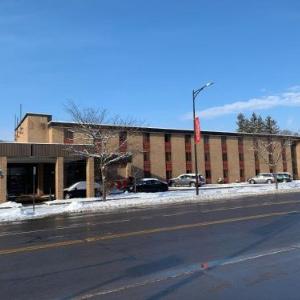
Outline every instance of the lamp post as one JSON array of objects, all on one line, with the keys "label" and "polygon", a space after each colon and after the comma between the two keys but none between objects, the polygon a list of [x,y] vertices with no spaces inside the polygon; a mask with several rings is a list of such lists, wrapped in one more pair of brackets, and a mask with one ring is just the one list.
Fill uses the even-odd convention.
[{"label": "lamp post", "polygon": [[201,88],[195,90],[194,89],[192,94],[193,102],[193,117],[194,135],[194,146],[195,168],[196,186],[196,195],[199,195],[199,183],[198,170],[198,166],[197,149],[197,144],[195,140],[196,132],[196,126],[195,122],[196,118],[195,103],[195,101],[199,93],[206,88],[212,85],[214,83],[212,82],[208,82],[208,83],[201,87]]}]

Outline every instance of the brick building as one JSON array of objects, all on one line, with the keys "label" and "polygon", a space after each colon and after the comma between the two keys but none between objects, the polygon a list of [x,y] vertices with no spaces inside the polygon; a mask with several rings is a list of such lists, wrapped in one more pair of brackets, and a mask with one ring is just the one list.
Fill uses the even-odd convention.
[{"label": "brick building", "polygon": [[[79,180],[87,180],[87,196],[93,196],[94,192],[93,184],[95,179],[94,163],[93,159],[84,160],[74,156],[66,150],[66,144],[74,143],[79,144],[80,136],[75,132],[76,124],[72,123],[52,121],[52,115],[27,113],[17,126],[15,130],[15,143],[0,143],[0,167],[2,174],[0,181],[0,202],[6,201],[8,194],[13,193],[17,190],[21,194],[31,194],[33,183],[31,177],[33,167],[37,168],[36,191],[38,195],[48,194],[54,191],[57,199],[61,199],[63,195],[63,188]],[[131,175],[133,168],[140,171],[140,176],[167,179],[178,176],[183,173],[194,173],[194,150],[193,131],[189,130],[167,129],[142,127],[138,129],[137,134],[128,137],[128,146],[133,145],[140,150],[127,165],[117,168],[116,173],[116,178],[125,178]],[[225,182],[244,181],[260,172],[270,172],[270,167],[258,157],[253,149],[253,144],[256,140],[268,138],[266,135],[257,135],[237,133],[202,131],[201,141],[198,147],[198,172],[205,176],[208,183],[216,183],[219,178],[224,178]],[[300,137],[276,136],[278,140],[293,139],[290,147],[282,150],[282,155],[277,167],[277,171],[286,171],[291,173],[294,177],[298,178],[298,166],[300,162]],[[125,132],[120,132],[120,140]]]}]

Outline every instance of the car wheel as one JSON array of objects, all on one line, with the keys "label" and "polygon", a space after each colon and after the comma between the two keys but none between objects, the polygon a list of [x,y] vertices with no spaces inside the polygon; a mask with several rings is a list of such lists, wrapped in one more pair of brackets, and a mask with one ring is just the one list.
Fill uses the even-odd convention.
[{"label": "car wheel", "polygon": [[190,185],[190,187],[195,187],[196,186],[194,182],[191,182]]},{"label": "car wheel", "polygon": [[71,195],[68,193],[66,193],[65,198],[66,199],[71,199]]},{"label": "car wheel", "polygon": [[101,192],[100,191],[96,191],[95,196],[96,197],[98,198],[101,197]]},{"label": "car wheel", "polygon": [[269,179],[268,181],[267,179],[267,184],[271,184],[272,182],[273,181]]},{"label": "car wheel", "polygon": [[249,183],[251,184],[255,184],[255,181],[254,180],[250,180]]}]

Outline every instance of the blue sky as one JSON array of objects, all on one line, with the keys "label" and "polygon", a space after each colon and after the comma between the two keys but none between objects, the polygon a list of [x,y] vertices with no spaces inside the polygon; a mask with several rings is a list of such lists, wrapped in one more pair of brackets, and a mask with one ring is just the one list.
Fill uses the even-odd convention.
[{"label": "blue sky", "polygon": [[234,131],[236,114],[241,111],[248,115],[254,111],[265,116],[269,114],[278,120],[280,127],[295,130],[299,130],[300,84],[299,58],[300,54],[300,1],[260,0],[247,1],[233,0],[212,1],[208,0],[153,0],[149,1],[135,0],[35,0],[0,0],[0,99],[3,107],[0,120],[0,138],[13,139],[14,116],[22,102],[24,112],[37,112],[53,114],[55,120],[69,120],[62,104],[71,99],[85,108],[90,106],[106,108],[113,113],[137,118],[152,126],[160,127],[191,128],[192,124],[190,117],[192,88],[198,88],[210,80],[216,84],[203,91],[197,100],[197,109],[200,113],[202,129],[211,130]]}]

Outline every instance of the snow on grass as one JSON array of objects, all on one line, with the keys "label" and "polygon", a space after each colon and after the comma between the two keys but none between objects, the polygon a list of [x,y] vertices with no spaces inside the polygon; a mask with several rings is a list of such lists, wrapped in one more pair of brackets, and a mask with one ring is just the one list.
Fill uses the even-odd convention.
[{"label": "snow on grass", "polygon": [[[81,199],[81,198],[64,201],[58,200],[52,201],[41,205],[37,205],[34,212],[32,207],[26,206],[12,202],[7,202],[0,205],[0,222],[5,222],[27,220],[62,214],[68,214],[86,212],[109,212],[124,209],[150,207],[169,204],[208,201],[236,198],[244,195],[248,195],[268,193],[276,193],[274,184],[252,185],[243,183],[241,184],[213,185],[207,185],[201,188],[197,197],[194,189],[175,189],[167,192],[155,193],[141,193],[133,194],[129,193],[110,195],[106,201],[102,201],[98,198]],[[279,184],[279,192],[292,191],[300,189],[300,181],[294,181],[292,182]]]}]

